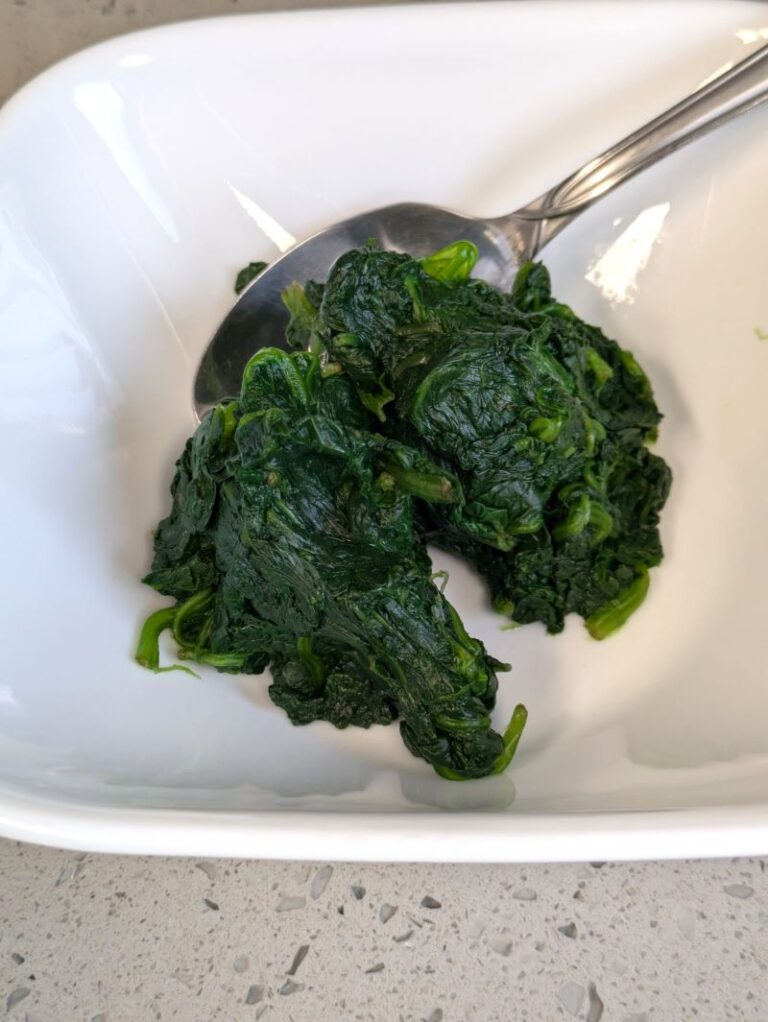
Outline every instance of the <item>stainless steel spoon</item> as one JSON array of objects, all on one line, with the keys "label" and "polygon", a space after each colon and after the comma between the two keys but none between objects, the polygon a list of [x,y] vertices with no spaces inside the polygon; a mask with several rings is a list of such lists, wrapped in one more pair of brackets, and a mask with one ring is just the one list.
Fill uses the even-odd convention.
[{"label": "stainless steel spoon", "polygon": [[285,347],[284,334],[288,314],[279,296],[293,281],[324,280],[335,260],[346,251],[374,238],[385,248],[422,256],[461,238],[473,242],[480,252],[475,274],[502,288],[509,286],[520,263],[533,257],[580,212],[635,174],[716,127],[768,100],[768,44],[713,79],[524,207],[511,214],[484,220],[422,203],[401,203],[362,214],[327,228],[293,247],[260,275],[243,293],[218,329],[204,355],[194,383],[194,407],[199,416],[224,397],[238,395],[243,368],[252,353],[265,346]]}]

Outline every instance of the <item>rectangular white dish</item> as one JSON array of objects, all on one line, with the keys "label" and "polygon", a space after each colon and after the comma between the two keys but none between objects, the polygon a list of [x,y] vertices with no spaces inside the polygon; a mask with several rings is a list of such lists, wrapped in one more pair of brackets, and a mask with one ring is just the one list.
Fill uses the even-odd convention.
[{"label": "rectangular white dish", "polygon": [[403,749],[396,728],[339,732],[324,723],[295,729],[267,697],[267,679],[149,674],[131,660],[139,622],[159,599],[138,581],[150,562],[150,532],[166,507],[173,462],[192,427],[191,383],[201,352],[232,300],[233,273],[251,259],[273,259],[297,237],[364,209],[411,198],[483,215],[511,211],[768,38],[767,3],[534,3],[516,2],[243,16],[177,25],[116,39],[65,61],[22,90],[0,112],[0,556],[4,586],[0,672],[0,835],[102,851],[266,857],[515,861],[766,853],[768,848],[768,694],[764,579],[768,577],[768,471],[763,454],[768,386],[768,210],[766,180],[768,109],[758,110],[671,158],[594,207],[543,251],[558,296],[634,351],[651,376],[664,417],[659,448],[676,475],[662,530],[667,557],[653,573],[650,597],[624,630],[600,645],[574,619],[557,638],[534,626],[503,632],[479,582],[443,554],[435,562],[451,569],[447,593],[493,654],[514,664],[501,681],[498,721],[522,700],[531,712],[528,729],[508,775],[462,785],[441,781]]}]

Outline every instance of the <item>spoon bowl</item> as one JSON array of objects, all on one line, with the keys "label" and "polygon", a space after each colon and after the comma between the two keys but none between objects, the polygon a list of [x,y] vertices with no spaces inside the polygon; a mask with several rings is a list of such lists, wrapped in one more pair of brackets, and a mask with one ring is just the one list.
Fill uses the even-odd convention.
[{"label": "spoon bowl", "polygon": [[461,238],[477,246],[479,255],[474,274],[502,289],[510,286],[518,267],[542,229],[542,222],[511,217],[483,220],[460,214],[451,210],[420,203],[400,203],[358,215],[321,231],[292,248],[267,268],[248,286],[218,329],[205,353],[195,380],[193,401],[200,417],[221,398],[238,394],[244,365],[255,351],[266,346],[288,349],[284,331],[290,316],[281,298],[282,291],[295,281],[324,280],[335,261],[345,252],[373,240],[383,249],[406,252],[420,258]]},{"label": "spoon bowl", "polygon": [[198,418],[224,398],[238,395],[243,370],[249,358],[263,346],[287,347],[284,335],[289,316],[280,296],[295,281],[324,280],[336,259],[347,251],[373,240],[384,249],[407,252],[419,258],[460,239],[474,243],[480,253],[474,274],[501,289],[509,287],[520,264],[531,258],[577,215],[630,177],[704,134],[768,100],[768,43],[735,65],[712,77],[688,96],[515,213],[496,218],[480,219],[437,206],[406,202],[363,213],[329,227],[293,247],[258,276],[242,294],[216,332],[203,357],[194,384],[193,401]]}]

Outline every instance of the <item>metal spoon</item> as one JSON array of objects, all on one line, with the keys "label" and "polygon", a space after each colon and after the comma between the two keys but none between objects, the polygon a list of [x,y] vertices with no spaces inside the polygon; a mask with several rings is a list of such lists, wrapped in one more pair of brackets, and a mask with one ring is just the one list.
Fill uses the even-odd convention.
[{"label": "metal spoon", "polygon": [[504,217],[481,219],[422,203],[402,203],[361,214],[327,228],[293,247],[253,281],[222,322],[204,355],[194,383],[194,406],[199,417],[224,397],[238,395],[243,368],[254,351],[266,346],[286,347],[284,335],[288,314],[279,296],[293,281],[324,280],[336,259],[346,251],[375,238],[382,247],[421,256],[459,239],[472,241],[480,252],[475,274],[502,288],[509,286],[519,265],[533,257],[580,212],[635,174],[716,127],[768,100],[768,44],[713,79],[524,207]]}]

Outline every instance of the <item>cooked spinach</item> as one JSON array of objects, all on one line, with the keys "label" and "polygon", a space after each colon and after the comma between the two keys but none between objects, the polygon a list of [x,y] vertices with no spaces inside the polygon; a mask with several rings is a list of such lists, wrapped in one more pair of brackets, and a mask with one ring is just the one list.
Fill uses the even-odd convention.
[{"label": "cooked spinach", "polygon": [[405,745],[447,779],[475,778],[503,770],[512,758],[525,721],[525,708],[518,706],[503,736],[491,727],[499,664],[465,629],[456,612],[433,583],[431,562],[415,529],[415,498],[425,507],[458,506],[464,500],[458,479],[419,450],[371,428],[372,418],[348,376],[309,352],[290,354],[269,348],[254,355],[245,370],[240,399],[221,404],[205,417],[177,463],[171,513],[157,528],[152,569],[144,581],[176,602],[146,619],[136,658],[151,669],[159,669],[159,636],[170,628],[183,662],[211,665],[221,671],[259,673],[272,666],[271,698],[297,725],[325,719],[340,728],[399,722]]},{"label": "cooked spinach", "polygon": [[420,529],[424,538],[471,560],[488,581],[497,607],[520,623],[541,620],[552,633],[560,630],[569,611],[582,615],[593,637],[603,638],[619,627],[642,602],[648,587],[648,570],[662,559],[657,522],[672,478],[666,464],[648,449],[661,418],[646,375],[632,355],[552,297],[548,272],[542,264],[526,263],[519,272],[510,295],[469,276],[478,253],[468,242],[459,242],[423,260],[369,246],[343,255],[335,264],[325,285],[294,286],[289,304],[296,322],[289,330],[301,344],[309,338],[352,380],[363,403],[379,417],[379,430],[421,452],[459,480],[464,499],[448,505],[420,505]]},{"label": "cooked spinach", "polygon": [[239,295],[263,270],[267,267],[268,263],[261,261],[252,261],[238,272],[234,286],[235,293]]},{"label": "cooked spinach", "polygon": [[[263,349],[246,366],[240,397],[214,407],[187,443],[173,479],[171,514],[158,525],[147,583],[176,602],[146,619],[135,656],[154,671],[210,665],[221,671],[259,673],[271,666],[270,696],[297,725],[325,719],[339,728],[398,722],[405,745],[445,778],[460,780],[503,771],[514,753],[527,717],[519,705],[502,736],[490,725],[501,665],[468,632],[435,583],[425,543],[432,542],[469,560],[488,581],[496,608],[519,623],[542,621],[551,633],[561,630],[567,613],[580,613],[593,637],[603,638],[619,628],[646,597],[650,569],[663,558],[657,524],[672,481],[668,466],[649,450],[661,418],[648,379],[634,357],[552,297],[548,272],[541,264],[526,263],[508,295],[470,276],[478,254],[469,242],[458,242],[422,260],[368,246],[340,257],[325,283],[292,284],[283,297],[291,316],[286,335],[296,353]],[[161,668],[159,642],[164,631],[172,631],[182,665]],[[238,275],[238,292],[265,267],[253,262]]]}]

